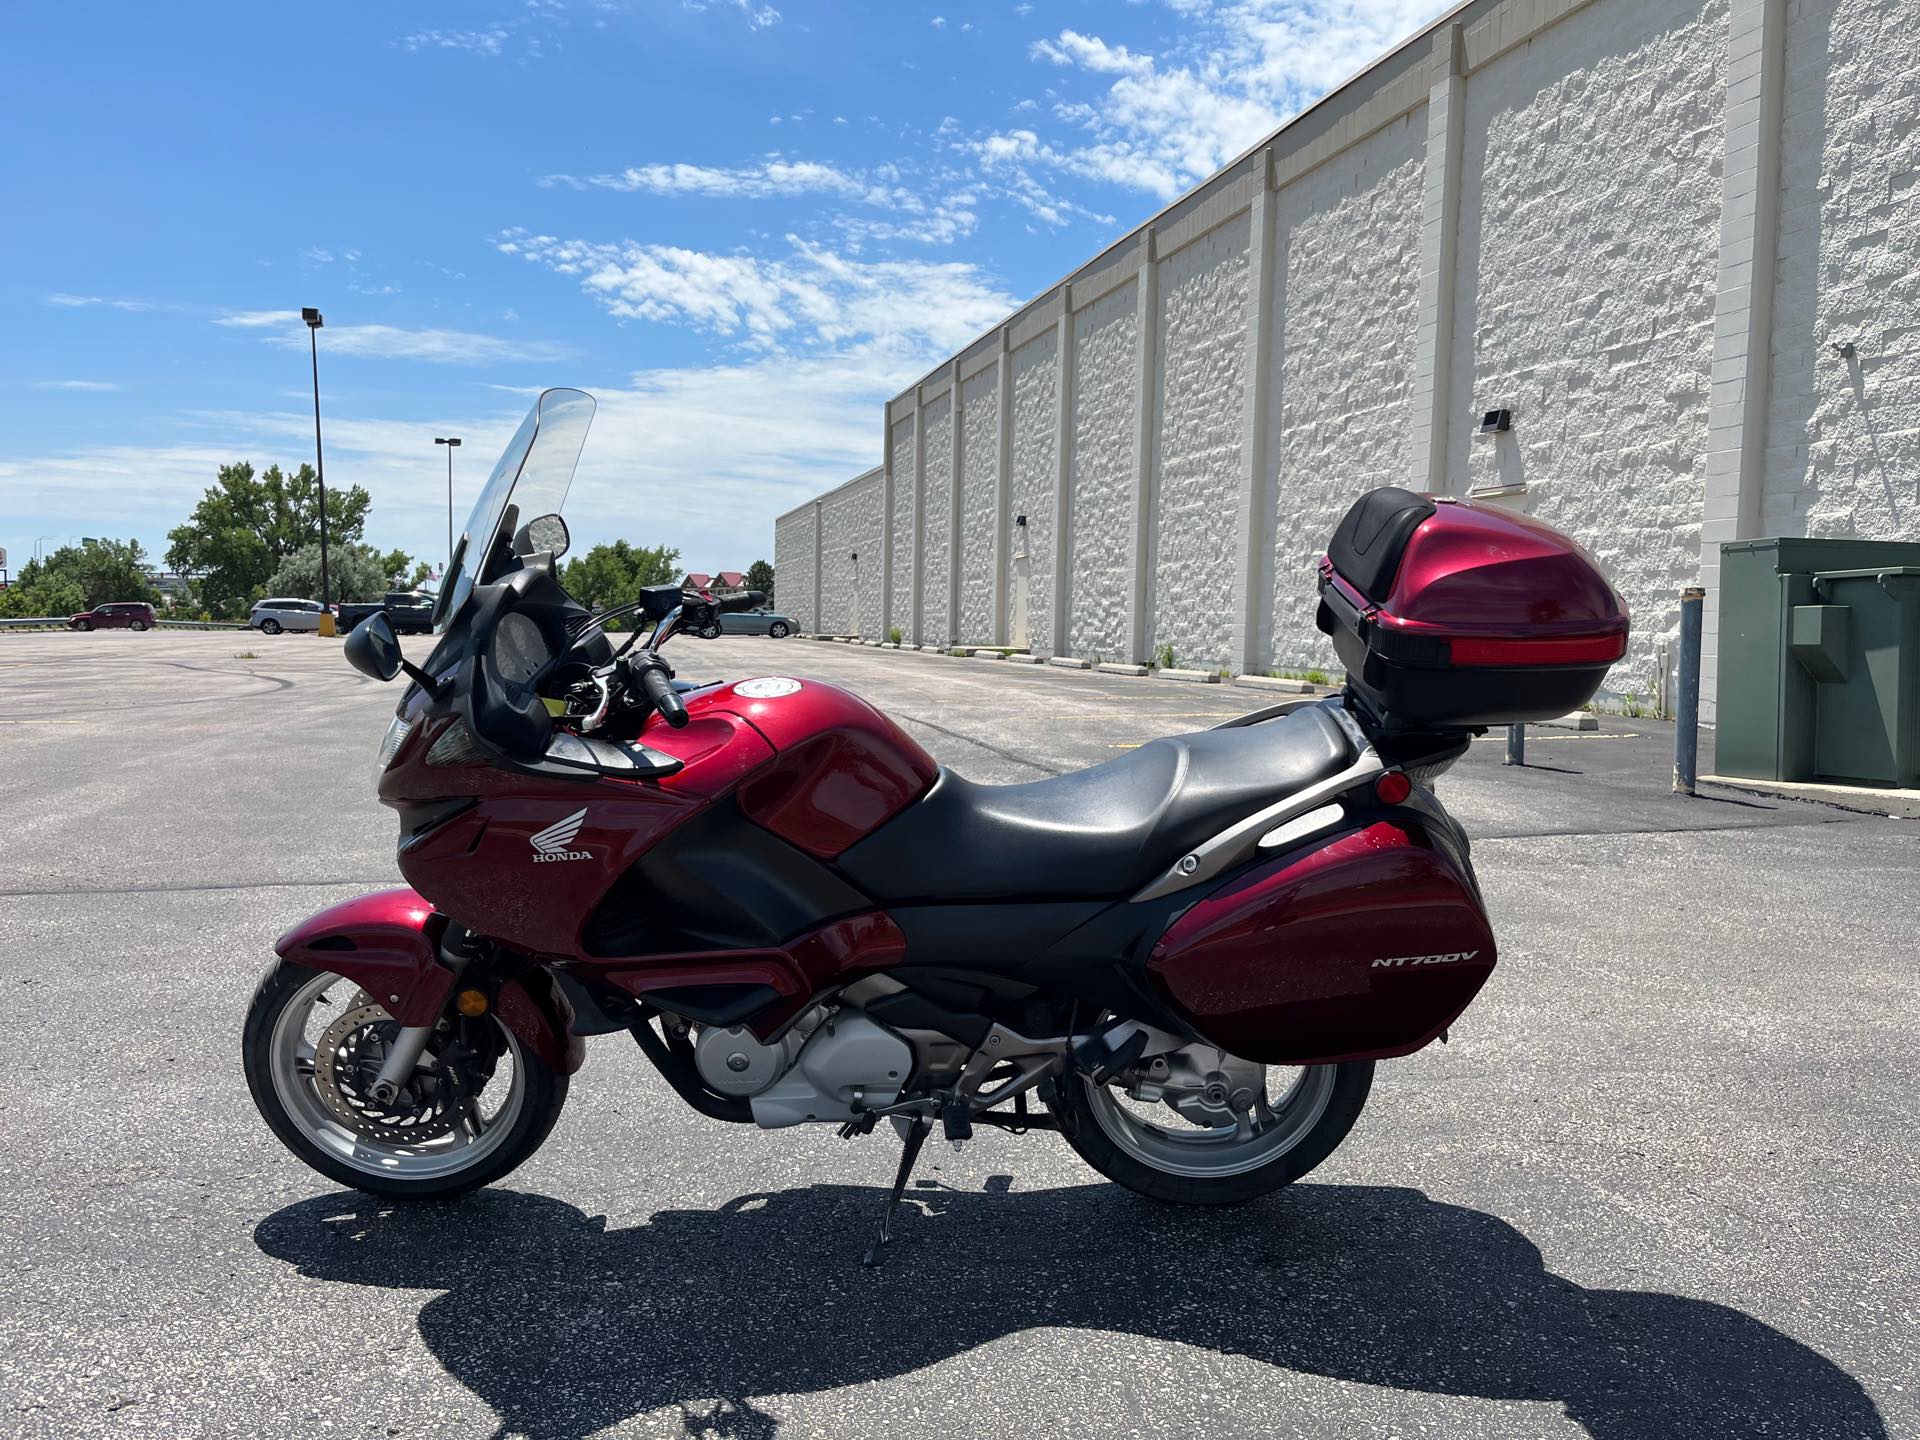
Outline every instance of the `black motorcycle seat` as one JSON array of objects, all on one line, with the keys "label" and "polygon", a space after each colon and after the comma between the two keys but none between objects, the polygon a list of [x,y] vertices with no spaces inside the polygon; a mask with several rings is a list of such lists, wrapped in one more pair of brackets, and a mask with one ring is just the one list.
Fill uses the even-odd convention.
[{"label": "black motorcycle seat", "polygon": [[1354,743],[1330,709],[1320,704],[1259,724],[1157,739],[1119,758],[1088,769],[1026,784],[980,785],[944,769],[927,795],[839,857],[841,871],[877,901],[1119,897],[1138,889],[1202,841],[1286,796],[1339,772],[1355,759]]}]

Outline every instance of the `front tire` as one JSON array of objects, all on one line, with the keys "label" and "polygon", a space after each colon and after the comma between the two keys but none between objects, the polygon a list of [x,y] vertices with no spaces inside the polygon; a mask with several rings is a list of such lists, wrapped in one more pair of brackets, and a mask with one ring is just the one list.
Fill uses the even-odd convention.
[{"label": "front tire", "polygon": [[76,631],[83,632],[90,632],[94,627],[90,621],[82,620],[73,623],[73,627]]},{"label": "front tire", "polygon": [[771,625],[768,633],[771,638],[778,639],[785,639],[790,633],[790,628],[784,623],[776,622]]},{"label": "front tire", "polygon": [[1097,1087],[1082,1073],[1067,1076],[1059,1085],[1061,1099],[1055,1108],[1065,1138],[1082,1159],[1113,1182],[1165,1203],[1212,1206],[1244,1203],[1282,1188],[1312,1171],[1342,1143],[1358,1119],[1371,1087],[1373,1061],[1361,1061],[1322,1066],[1280,1067],[1283,1088],[1265,1128],[1248,1135],[1230,1125],[1210,1129],[1186,1124],[1167,1109],[1165,1122],[1156,1123],[1160,1107],[1139,1107],[1114,1086]]},{"label": "front tire", "polygon": [[[424,1063],[407,1085],[412,1114],[380,1113],[358,1083],[380,1056],[386,1034],[398,1027],[351,980],[282,960],[266,971],[249,1005],[242,1040],[245,1075],[257,1109],[286,1148],[316,1171],[343,1185],[394,1199],[437,1200],[455,1197],[503,1178],[537,1150],[550,1132],[568,1095],[568,1077],[552,1069],[501,1028],[502,1053],[474,1108],[480,1116],[494,1102],[494,1114],[476,1131],[432,1099],[439,1086]],[[328,1069],[346,1077],[329,1098],[321,1094]],[[421,1087],[432,1087],[423,1103]]]}]

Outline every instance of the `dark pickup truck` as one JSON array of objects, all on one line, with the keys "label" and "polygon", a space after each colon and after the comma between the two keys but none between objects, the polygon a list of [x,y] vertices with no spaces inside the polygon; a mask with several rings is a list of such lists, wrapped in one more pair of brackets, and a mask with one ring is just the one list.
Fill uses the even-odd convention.
[{"label": "dark pickup truck", "polygon": [[431,632],[435,597],[417,592],[387,592],[382,602],[342,603],[337,606],[339,631],[344,635],[375,614],[386,614],[396,634]]}]

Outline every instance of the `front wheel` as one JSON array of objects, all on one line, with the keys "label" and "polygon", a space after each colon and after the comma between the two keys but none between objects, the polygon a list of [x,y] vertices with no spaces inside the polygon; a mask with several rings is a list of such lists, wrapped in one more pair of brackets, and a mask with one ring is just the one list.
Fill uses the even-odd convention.
[{"label": "front wheel", "polygon": [[265,974],[249,1006],[243,1036],[244,1070],[256,1107],[283,1144],[310,1167],[339,1183],[378,1195],[404,1199],[445,1199],[499,1180],[535,1152],[552,1129],[567,1095],[568,1079],[522,1047],[517,1038],[493,1017],[477,1022],[487,1055],[453,1064],[449,1031],[438,1033],[394,1102],[379,1105],[369,1092],[399,1027],[385,1009],[349,980],[282,960]]},{"label": "front wheel", "polygon": [[90,632],[93,628],[92,622],[85,620],[80,620],[73,623],[73,627],[76,631],[83,632]]},{"label": "front wheel", "polygon": [[1064,1135],[1081,1158],[1106,1177],[1137,1192],[1165,1202],[1189,1205],[1240,1204],[1274,1191],[1306,1175],[1328,1157],[1348,1135],[1367,1101],[1374,1067],[1371,1061],[1300,1067],[1268,1067],[1241,1060],[1209,1047],[1194,1046],[1154,1060],[1102,1086],[1077,1073],[1060,1082],[1057,1112]]},{"label": "front wheel", "polygon": [[790,629],[785,623],[775,622],[770,626],[769,633],[770,637],[776,639],[784,639],[789,635]]}]

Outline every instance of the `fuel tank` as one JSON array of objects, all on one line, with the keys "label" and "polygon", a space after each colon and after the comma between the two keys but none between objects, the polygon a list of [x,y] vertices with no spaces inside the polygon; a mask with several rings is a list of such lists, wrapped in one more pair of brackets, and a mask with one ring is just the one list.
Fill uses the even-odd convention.
[{"label": "fuel tank", "polygon": [[1479,991],[1496,961],[1495,943],[1463,857],[1415,819],[1361,824],[1317,847],[1279,857],[1227,883],[1184,912],[1157,941],[1147,965],[1153,981],[1200,1035],[1240,1057],[1272,1064],[1303,1064],[1405,1055],[1437,1038]]}]

